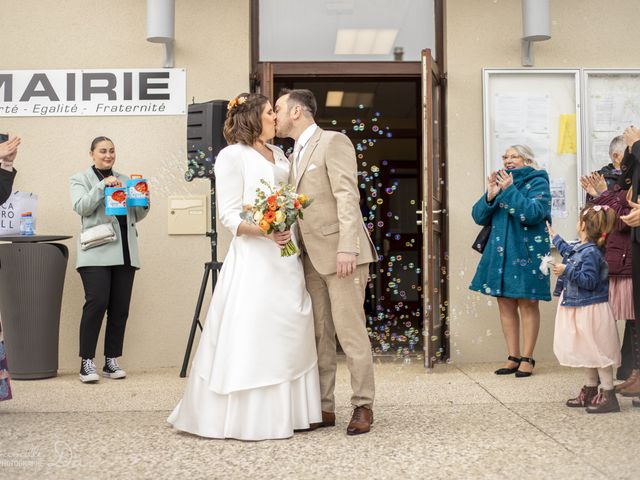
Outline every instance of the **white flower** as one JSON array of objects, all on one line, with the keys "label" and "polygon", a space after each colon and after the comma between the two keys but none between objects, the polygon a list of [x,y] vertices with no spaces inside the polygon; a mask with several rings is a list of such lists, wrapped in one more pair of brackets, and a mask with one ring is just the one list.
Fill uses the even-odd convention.
[{"label": "white flower", "polygon": [[275,222],[277,223],[281,223],[286,219],[286,215],[285,214],[282,210],[277,210],[275,216]]},{"label": "white flower", "polygon": [[262,212],[260,211],[256,211],[253,217],[255,222],[258,223],[262,220],[263,216]]}]

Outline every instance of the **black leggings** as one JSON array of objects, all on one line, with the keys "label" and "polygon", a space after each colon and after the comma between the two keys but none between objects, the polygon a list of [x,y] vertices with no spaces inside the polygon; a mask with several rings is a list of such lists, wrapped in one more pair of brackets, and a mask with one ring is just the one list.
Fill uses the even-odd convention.
[{"label": "black leggings", "polygon": [[85,358],[94,358],[97,342],[105,312],[107,313],[107,323],[105,335],[104,356],[109,357],[120,357],[122,353],[125,329],[129,312],[129,308],[135,272],[135,268],[127,265],[111,266],[82,267],[78,269],[82,280],[85,292],[85,299],[80,326],[80,357]]}]

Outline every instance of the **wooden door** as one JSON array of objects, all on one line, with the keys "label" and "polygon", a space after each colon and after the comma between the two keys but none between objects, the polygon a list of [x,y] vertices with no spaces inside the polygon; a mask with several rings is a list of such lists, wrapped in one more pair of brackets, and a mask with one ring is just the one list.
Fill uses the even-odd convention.
[{"label": "wooden door", "polygon": [[446,232],[447,234],[446,189],[446,173],[443,151],[443,116],[442,99],[443,83],[437,66],[431,55],[430,49],[422,50],[422,125],[423,131],[422,180],[423,190],[422,208],[420,212],[423,236],[423,250],[424,294],[423,298],[425,367],[431,368],[437,363],[445,361],[448,357],[448,266]]}]

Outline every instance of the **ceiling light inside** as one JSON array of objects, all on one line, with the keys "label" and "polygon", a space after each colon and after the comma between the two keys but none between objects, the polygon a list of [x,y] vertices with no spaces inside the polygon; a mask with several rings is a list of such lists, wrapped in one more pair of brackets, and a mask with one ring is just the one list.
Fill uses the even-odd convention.
[{"label": "ceiling light inside", "polygon": [[374,98],[374,93],[368,92],[345,92],[341,106],[345,108],[368,108],[372,106]]},{"label": "ceiling light inside", "polygon": [[344,93],[343,91],[328,91],[327,93],[325,105],[327,107],[340,107],[342,104]]},{"label": "ceiling light inside", "polygon": [[368,108],[373,105],[374,97],[374,93],[370,92],[355,92],[333,91],[328,91],[327,94],[325,103],[325,107],[359,108]]}]

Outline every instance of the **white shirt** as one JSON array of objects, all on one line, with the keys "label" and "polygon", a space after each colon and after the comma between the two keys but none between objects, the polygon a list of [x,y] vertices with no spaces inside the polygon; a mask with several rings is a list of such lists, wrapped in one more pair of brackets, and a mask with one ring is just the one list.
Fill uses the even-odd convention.
[{"label": "white shirt", "polygon": [[296,142],[294,146],[294,153],[298,147],[300,150],[295,159],[298,165],[300,160],[303,157],[305,149],[310,139],[313,135],[318,127],[317,124],[313,123],[306,128],[301,134]]}]

